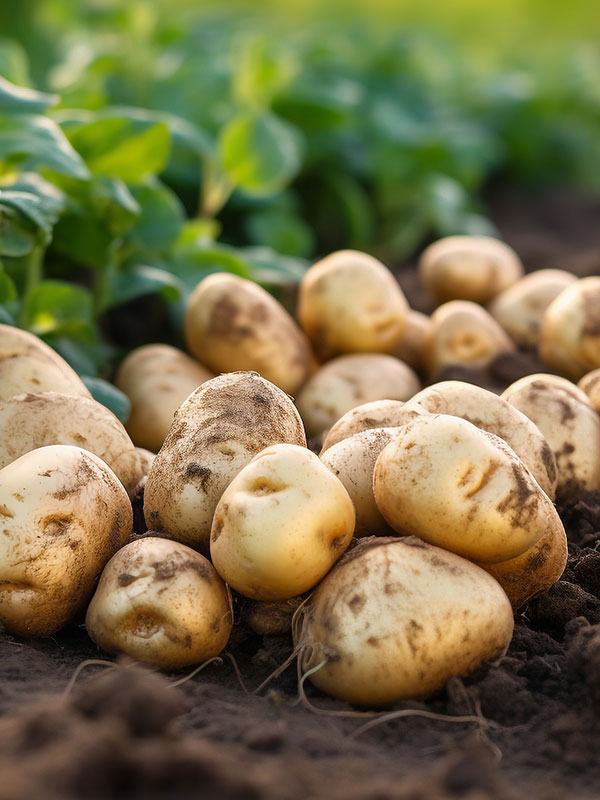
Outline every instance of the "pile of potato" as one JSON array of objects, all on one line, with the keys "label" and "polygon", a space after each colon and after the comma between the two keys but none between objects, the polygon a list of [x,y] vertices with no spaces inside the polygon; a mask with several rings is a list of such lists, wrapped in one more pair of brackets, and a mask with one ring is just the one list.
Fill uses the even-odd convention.
[{"label": "pile of potato", "polygon": [[[13,635],[51,635],[87,605],[87,632],[101,648],[170,669],[203,662],[225,649],[233,626],[233,596],[239,596],[245,619],[260,633],[291,630],[300,665],[319,688],[358,705],[382,706],[409,697],[423,697],[505,651],[512,637],[513,611],[558,580],[566,563],[566,535],[554,505],[555,496],[575,489],[600,490],[600,277],[578,279],[557,269],[525,275],[517,255],[501,241],[478,237],[449,237],[430,246],[420,258],[423,284],[441,303],[430,317],[411,309],[391,272],[372,256],[350,250],[332,254],[310,268],[300,284],[296,319],[261,287],[231,274],[214,274],[201,281],[189,298],[184,329],[190,355],[166,345],[150,344],[133,351],[120,365],[115,382],[130,398],[132,410],[126,429],[91,396],[76,374],[57,354],[31,334],[0,324],[0,621]],[[435,382],[435,376],[448,364],[480,367],[520,347],[535,347],[553,374],[530,375],[509,386],[502,396],[460,381]],[[144,514],[149,534],[133,538],[131,498],[144,486]]]}]

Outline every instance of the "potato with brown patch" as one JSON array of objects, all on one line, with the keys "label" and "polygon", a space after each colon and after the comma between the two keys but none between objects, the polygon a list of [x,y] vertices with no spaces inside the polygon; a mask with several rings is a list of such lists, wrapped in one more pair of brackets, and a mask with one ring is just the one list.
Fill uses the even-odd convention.
[{"label": "potato with brown patch", "polygon": [[204,278],[190,295],[185,316],[185,338],[190,351],[204,364],[216,373],[244,370],[256,371],[288,393],[294,394],[308,377],[312,366],[312,354],[307,337],[288,313],[266,290],[251,281],[229,273],[216,273]]},{"label": "potato with brown patch", "polygon": [[86,615],[86,625],[89,635],[98,646],[110,653],[124,653],[140,661],[149,663],[161,669],[175,669],[199,663],[218,655],[228,643],[233,623],[231,595],[226,585],[206,558],[183,544],[162,538],[148,536],[129,544],[116,553],[106,566]]},{"label": "potato with brown patch", "polygon": [[124,544],[132,529],[132,510],[130,501],[121,483],[105,463],[88,451],[67,445],[54,445],[30,451],[0,470],[0,621],[9,633],[21,636],[49,636],[61,628],[88,600],[99,572],[116,550]]},{"label": "potato with brown patch", "polygon": [[418,268],[421,279],[432,295],[442,302],[459,299],[486,304],[500,293],[518,281],[523,275],[523,266],[516,252],[505,243],[495,238],[482,236],[455,235],[443,238],[429,245],[423,252],[420,258]]},{"label": "potato with brown patch", "polygon": [[297,314],[301,325],[311,341],[319,359],[324,361],[342,353],[369,352],[387,352],[399,341],[404,332],[409,306],[398,283],[390,271],[377,259],[365,253],[352,250],[342,250],[329,255],[310,267],[300,282]]},{"label": "potato with brown patch", "polygon": [[355,407],[371,401],[386,399],[405,401],[419,390],[421,385],[419,379],[411,368],[391,355],[371,353],[362,353],[337,357],[321,367],[308,381],[298,395],[297,405],[309,436],[318,436],[328,429],[347,412]]},{"label": "potato with brown patch", "polygon": [[178,540],[208,551],[211,524],[216,506],[223,492],[234,476],[259,452],[270,445],[285,442],[306,446],[306,439],[301,419],[290,398],[281,389],[253,372],[238,372],[219,376],[208,381],[191,394],[178,410],[164,444],[152,465],[146,484],[144,499],[144,514],[149,529],[165,531]]},{"label": "potato with brown patch", "polygon": [[491,576],[469,561],[413,537],[403,538],[364,539],[336,565],[294,616],[293,632],[300,668],[305,673],[313,669],[309,679],[318,688],[338,698],[357,705],[379,707],[410,699],[427,697],[442,687],[452,676],[465,676],[487,660],[503,655],[509,645],[513,629],[512,608],[502,588]]},{"label": "potato with brown patch", "polygon": [[585,374],[577,383],[578,388],[585,393],[594,409],[600,413],[600,368]]},{"label": "potato with brown patch", "polygon": [[354,532],[355,516],[352,502],[341,482],[320,462],[317,456],[305,447],[289,444],[278,444],[262,450],[239,472],[224,491],[215,511],[210,538],[210,555],[215,568],[231,587],[246,597],[257,600],[286,599],[310,590],[329,570],[349,545]]},{"label": "potato with brown patch", "polygon": [[414,411],[406,411],[406,402],[394,400],[379,400],[362,404],[343,414],[327,433],[323,441],[320,456],[331,447],[344,439],[366,430],[377,428],[399,427],[413,420],[419,414]]},{"label": "potato with brown patch", "polygon": [[127,395],[132,406],[126,428],[134,443],[153,452],[158,452],[171,426],[175,412],[188,396],[199,386],[214,376],[208,369],[179,349],[165,344],[148,344],[135,349],[122,361],[115,378],[115,385]]}]

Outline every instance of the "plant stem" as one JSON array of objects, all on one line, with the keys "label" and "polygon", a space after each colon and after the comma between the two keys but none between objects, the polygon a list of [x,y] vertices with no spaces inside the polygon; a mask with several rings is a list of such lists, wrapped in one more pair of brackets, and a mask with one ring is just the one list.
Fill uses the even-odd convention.
[{"label": "plant stem", "polygon": [[42,275],[42,262],[45,249],[41,244],[37,244],[33,248],[23,259],[24,273],[24,285],[20,310],[17,321],[18,327],[26,327],[29,316],[29,308],[33,293],[40,282]]}]

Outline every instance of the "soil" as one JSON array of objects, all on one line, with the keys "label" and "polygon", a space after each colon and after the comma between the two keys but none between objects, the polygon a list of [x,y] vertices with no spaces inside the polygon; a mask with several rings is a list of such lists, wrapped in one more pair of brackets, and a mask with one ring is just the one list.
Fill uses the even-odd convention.
[{"label": "soil", "polygon": [[[239,621],[226,655],[180,685],[174,685],[188,673],[159,674],[124,661],[114,662],[91,643],[79,619],[48,640],[18,640],[0,632],[0,800],[95,798],[200,798],[226,800],[451,800],[486,800],[598,798],[600,788],[600,493],[580,492],[561,499],[559,509],[569,540],[569,562],[560,582],[516,613],[514,638],[506,655],[463,680],[452,679],[442,691],[426,702],[399,703],[393,710],[407,712],[361,731],[367,719],[344,713],[357,711],[305,685],[309,705],[298,701],[298,678],[293,664],[257,694],[250,693],[291,654],[290,635],[258,636]],[[600,201],[565,193],[533,197],[498,190],[488,200],[501,234],[518,249],[528,267],[561,266],[583,275],[600,273],[600,234],[596,225]],[[520,374],[537,370],[534,357],[527,353],[497,362],[488,372],[457,376],[500,389]],[[399,273],[415,307],[427,308],[411,267]],[[91,663],[75,672],[88,659],[102,659],[101,665]],[[444,715],[446,719],[420,715],[423,711]],[[470,722],[449,719],[467,715],[476,719]]]}]

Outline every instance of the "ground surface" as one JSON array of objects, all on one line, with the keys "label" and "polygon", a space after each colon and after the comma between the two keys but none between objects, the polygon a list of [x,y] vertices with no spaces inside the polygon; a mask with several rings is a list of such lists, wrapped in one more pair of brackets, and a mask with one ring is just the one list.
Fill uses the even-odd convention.
[{"label": "ground surface", "polygon": [[[409,703],[396,707],[478,717],[479,722],[454,723],[415,716],[398,718],[356,735],[365,720],[338,715],[352,709],[307,687],[308,698],[317,707],[338,716],[312,711],[297,702],[297,678],[293,665],[258,696],[245,693],[227,656],[179,687],[170,685],[186,674],[156,675],[128,665],[108,668],[89,665],[66,696],[62,695],[79,663],[88,658],[106,658],[90,642],[82,625],[74,622],[50,640],[22,641],[0,634],[0,800],[95,798],[200,798],[226,800],[306,800],[314,798],[377,800],[507,799],[598,798],[600,788],[600,493],[563,498],[559,508],[569,537],[569,564],[561,582],[517,613],[514,638],[506,657],[462,681],[454,680],[427,704]],[[583,275],[600,273],[599,201],[557,193],[538,198],[496,191],[489,202],[503,236],[519,250],[529,267],[564,267]],[[287,657],[292,646],[288,636],[260,637],[239,625],[230,646],[246,685],[251,691]],[[469,376],[483,384],[501,386],[536,365],[525,357],[497,364],[489,374]],[[428,305],[409,269],[400,276],[416,308]]]}]

